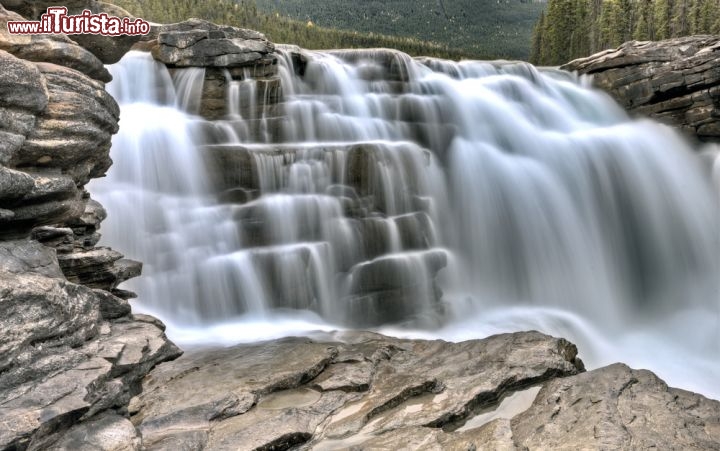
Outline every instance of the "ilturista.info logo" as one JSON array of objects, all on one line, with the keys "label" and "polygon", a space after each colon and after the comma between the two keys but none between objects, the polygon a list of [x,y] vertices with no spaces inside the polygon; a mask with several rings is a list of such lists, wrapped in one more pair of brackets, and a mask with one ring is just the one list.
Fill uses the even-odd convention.
[{"label": "ilturista.info logo", "polygon": [[46,13],[42,14],[39,21],[8,21],[7,26],[9,33],[26,35],[41,34],[89,34],[109,36],[132,35],[147,35],[150,31],[150,24],[142,19],[120,18],[103,13],[95,14],[87,9],[76,15],[68,15],[68,10],[65,6],[48,7]]}]

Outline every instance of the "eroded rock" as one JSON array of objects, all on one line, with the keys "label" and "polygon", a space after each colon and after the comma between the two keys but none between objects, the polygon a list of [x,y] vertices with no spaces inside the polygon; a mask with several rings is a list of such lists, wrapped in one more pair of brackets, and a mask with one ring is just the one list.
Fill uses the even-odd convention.
[{"label": "eroded rock", "polygon": [[605,90],[630,112],[651,117],[679,128],[703,140],[720,140],[720,57],[720,36],[692,36],[653,42],[628,42],[616,49],[607,50],[588,57],[572,61],[561,68],[593,76],[595,85]]},{"label": "eroded rock", "polygon": [[191,433],[197,449],[281,449],[304,444],[320,445],[351,436],[375,438],[389,431],[415,427],[441,431],[444,426],[461,423],[479,409],[495,404],[505,393],[553,378],[575,374],[582,370],[575,347],[566,341],[535,333],[504,335],[459,344],[393,339],[369,333],[348,333],[315,341],[304,339],[287,339],[220,350],[197,352],[158,367],[143,383],[143,392],[131,404],[132,421],[141,429],[148,449],[166,449]]},{"label": "eroded rock", "polygon": [[274,45],[260,33],[256,31],[227,26],[221,26],[199,19],[191,19],[182,23],[164,25],[160,30],[157,39],[157,45],[152,51],[154,58],[170,66],[179,67],[228,67],[251,66],[265,58],[274,51]]}]

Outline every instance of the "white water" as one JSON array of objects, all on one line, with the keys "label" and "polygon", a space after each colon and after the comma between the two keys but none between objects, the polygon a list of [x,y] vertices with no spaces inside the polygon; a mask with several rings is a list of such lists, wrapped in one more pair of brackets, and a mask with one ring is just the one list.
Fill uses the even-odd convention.
[{"label": "white water", "polygon": [[[107,179],[92,183],[91,192],[110,212],[103,226],[104,242],[145,263],[144,276],[126,285],[140,294],[134,309],[154,313],[169,324],[170,337],[185,345],[244,342],[357,326],[376,326],[378,331],[399,336],[464,340],[502,332],[536,329],[573,340],[591,368],[617,361],[654,370],[671,384],[720,398],[720,317],[718,204],[708,169],[689,146],[670,129],[649,121],[632,121],[607,96],[587,88],[582,81],[557,71],[541,73],[529,65],[413,60],[399,52],[310,52],[303,77],[297,76],[288,53],[282,54],[280,69],[285,97],[279,113],[252,106],[266,94],[253,79],[228,82],[228,119],[210,124],[196,116],[202,80],[201,69],[170,74],[144,54],[132,53],[110,68],[116,80],[107,87],[121,105],[121,129],[112,146],[113,167]],[[247,203],[220,203],[203,156],[208,142],[225,151],[248,153],[257,182]],[[440,303],[431,278],[446,261],[447,267],[439,272]]]}]

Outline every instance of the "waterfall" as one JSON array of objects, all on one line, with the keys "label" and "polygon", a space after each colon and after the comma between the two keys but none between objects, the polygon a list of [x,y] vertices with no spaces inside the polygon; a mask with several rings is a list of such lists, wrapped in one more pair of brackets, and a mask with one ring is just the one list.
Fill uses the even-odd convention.
[{"label": "waterfall", "polygon": [[715,382],[720,376],[720,224],[710,165],[675,131],[651,121],[630,119],[608,96],[590,88],[585,80],[557,70],[540,70],[524,63],[415,59],[391,50],[305,52],[297,59],[292,47],[277,46],[282,97],[273,105],[269,83],[246,71],[239,80],[224,72],[227,113],[213,122],[199,116],[205,73],[202,69],[168,69],[136,51],[109,68],[115,80],[107,87],[121,105],[121,128],[110,153],[115,163],[105,180],[93,182],[91,192],[110,212],[103,228],[104,242],[145,263],[144,276],[126,284],[139,295],[134,308],[155,313],[170,324],[170,334],[181,342],[244,341],[330,328],[369,327],[394,335],[462,340],[507,331],[537,329],[574,340],[590,367],[620,361],[655,370],[673,384],[719,396]]}]

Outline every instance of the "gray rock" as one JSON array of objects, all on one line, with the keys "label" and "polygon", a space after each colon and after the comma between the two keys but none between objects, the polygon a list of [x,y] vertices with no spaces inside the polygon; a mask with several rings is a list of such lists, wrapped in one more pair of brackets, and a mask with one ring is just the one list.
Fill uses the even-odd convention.
[{"label": "gray rock", "polygon": [[633,370],[622,364],[616,364],[608,367],[564,379],[554,380],[544,385],[530,409],[513,418],[511,422],[514,442],[522,449],[546,449],[569,450],[582,448],[589,449],[720,449],[720,402],[708,399],[700,395],[669,387],[654,374],[645,370]]},{"label": "gray rock", "polygon": [[369,333],[344,333],[330,340],[287,339],[226,349],[197,351],[176,361],[160,365],[143,383],[143,391],[130,405],[132,420],[142,431],[145,445],[150,449],[169,449],[187,437],[196,449],[284,449],[305,443],[316,445],[352,436],[371,438],[403,428],[430,429],[463,422],[479,409],[494,405],[505,393],[556,377],[575,374],[583,369],[572,344],[537,333],[505,335],[460,344],[393,339]]},{"label": "gray rock", "polygon": [[[22,382],[18,379],[8,381],[14,375],[13,371],[3,373],[0,385],[0,431],[0,449],[48,449],[58,440],[63,444],[65,431],[87,420],[94,421],[95,415],[112,408],[123,408],[138,391],[139,381],[158,363],[175,358],[181,354],[178,348],[168,341],[163,332],[152,324],[127,321],[114,323],[104,323],[99,327],[96,338],[72,348],[68,346],[57,346],[62,337],[55,337],[55,347],[49,347],[45,356],[34,362],[26,363],[24,369],[27,376]],[[122,427],[124,437],[128,436],[129,430],[126,423]],[[66,439],[72,442],[78,433],[77,429]],[[103,433],[102,428],[96,432]]]},{"label": "gray rock", "polygon": [[692,36],[655,42],[628,42],[616,49],[604,51],[586,58],[575,60],[561,67],[567,70],[593,75],[595,85],[605,90],[631,113],[652,117],[682,130],[702,140],[720,140],[720,111],[717,106],[720,102],[720,73],[717,69],[720,59],[720,36]]},{"label": "gray rock", "polygon": [[261,34],[255,31],[226,26],[219,26],[200,19],[191,19],[184,22],[162,26],[157,37],[157,45],[152,48],[153,56],[158,60],[170,66],[181,67],[229,67],[252,66],[269,54],[274,52],[274,45]]},{"label": "gray rock", "polygon": [[49,451],[137,451],[141,449],[142,440],[132,423],[127,419],[116,414],[108,412],[99,415],[92,419],[74,426],[62,436],[60,440],[48,448]]},{"label": "gray rock", "polygon": [[98,334],[99,315],[97,307],[97,300],[90,289],[69,283],[60,279],[54,279],[33,273],[17,274],[2,272],[0,276],[0,302],[3,314],[0,318],[0,328],[3,332],[3,339],[0,343],[0,390],[15,386],[43,374],[40,370],[29,366],[54,352],[57,347],[78,347]]},{"label": "gray rock", "polygon": [[109,156],[112,135],[118,131],[119,106],[105,90],[103,84],[87,77],[76,71],[52,64],[38,62],[37,66],[46,80],[49,93],[49,102],[47,107],[38,117],[35,128],[30,132],[21,150],[11,158],[8,165],[18,167],[58,168],[73,179],[77,185],[85,185],[91,178],[103,176],[112,163]]},{"label": "gray rock", "polygon": [[[103,35],[81,34],[68,36],[74,41],[97,57],[104,64],[113,64],[119,61],[140,39],[141,35],[101,36]],[[99,1],[88,0],[86,5],[76,8],[69,9],[69,14],[77,14],[81,13],[83,9],[88,9],[95,14],[104,13],[115,17],[135,19],[132,15],[122,8],[116,5]]]},{"label": "gray rock", "polygon": [[53,278],[62,278],[63,275],[59,267],[55,251],[52,249],[43,245],[36,241],[23,239],[23,240],[0,241],[0,272],[12,274],[34,273]]}]

